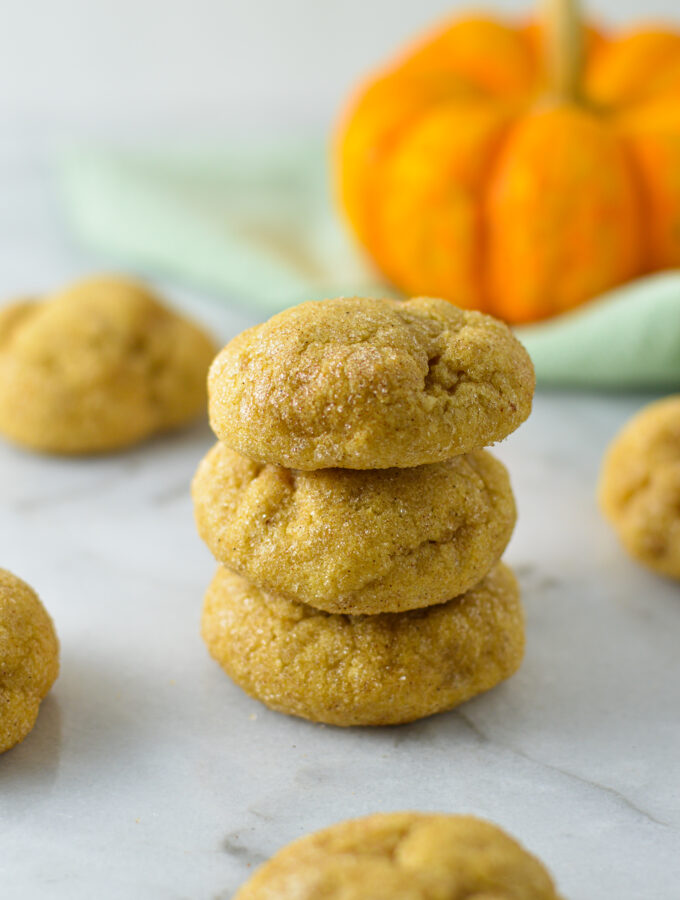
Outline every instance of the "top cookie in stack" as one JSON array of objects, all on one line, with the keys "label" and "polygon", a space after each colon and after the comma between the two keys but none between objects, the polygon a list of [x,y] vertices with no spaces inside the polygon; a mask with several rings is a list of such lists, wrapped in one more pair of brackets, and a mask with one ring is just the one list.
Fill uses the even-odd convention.
[{"label": "top cookie in stack", "polygon": [[440,299],[420,298],[404,302],[353,298],[304,303],[280,313],[262,325],[246,330],[223,349],[213,364],[209,378],[210,416],[213,429],[223,443],[254,460],[302,470],[327,468],[374,469],[417,466],[440,461],[490,445],[506,437],[530,415],[535,376],[529,356],[504,323],[480,313],[461,310]]},{"label": "top cookie in stack", "polygon": [[512,534],[516,513],[507,472],[483,447],[510,434],[530,413],[535,378],[529,357],[504,324],[482,314],[460,310],[441,300],[421,299],[403,302],[343,298],[302,304],[238,336],[215,358],[209,378],[210,421],[220,440],[200,465],[192,486],[199,532],[222,565],[206,597],[202,631],[213,655],[240,685],[273,708],[333,724],[383,724],[406,721],[448,708],[501,681],[518,667],[523,651],[523,622],[516,581],[499,560]]}]

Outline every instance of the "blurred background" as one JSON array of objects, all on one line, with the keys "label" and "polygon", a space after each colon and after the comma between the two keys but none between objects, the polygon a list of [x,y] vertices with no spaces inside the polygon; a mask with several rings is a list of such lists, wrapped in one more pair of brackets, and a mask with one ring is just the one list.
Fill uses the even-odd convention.
[{"label": "blurred background", "polygon": [[[5,135],[13,130],[55,133],[74,130],[91,135],[130,126],[145,132],[177,126],[206,133],[228,130],[315,128],[330,123],[349,88],[374,64],[386,58],[414,33],[453,13],[467,11],[473,4],[442,0],[117,0],[4,0],[0,34],[0,124]],[[586,5],[591,16],[606,23],[671,18],[679,13],[677,0],[594,0]],[[494,11],[529,15],[534,4],[505,0],[473,5]]]}]

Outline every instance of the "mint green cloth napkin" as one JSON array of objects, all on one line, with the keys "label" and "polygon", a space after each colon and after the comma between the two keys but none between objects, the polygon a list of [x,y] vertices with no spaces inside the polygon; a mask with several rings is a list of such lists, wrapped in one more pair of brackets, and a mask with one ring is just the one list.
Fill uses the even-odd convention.
[{"label": "mint green cloth napkin", "polygon": [[[165,273],[223,295],[226,300],[258,308],[263,316],[302,301],[337,295],[398,296],[397,291],[381,282],[353,244],[334,211],[329,192],[325,148],[315,141],[300,144],[209,153],[135,153],[96,149],[74,150],[63,157],[60,170],[61,188],[70,222],[81,240],[117,264],[151,274]],[[603,388],[680,388],[680,270],[641,279],[548,322],[515,330],[534,360],[539,383],[546,385]]]}]

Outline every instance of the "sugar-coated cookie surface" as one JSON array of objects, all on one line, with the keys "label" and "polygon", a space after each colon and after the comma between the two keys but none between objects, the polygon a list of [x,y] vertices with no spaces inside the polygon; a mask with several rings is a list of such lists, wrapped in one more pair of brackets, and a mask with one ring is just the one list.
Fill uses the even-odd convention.
[{"label": "sugar-coated cookie surface", "polygon": [[280,850],[256,872],[237,894],[234,900],[560,900],[552,879],[540,861],[498,827],[474,817],[410,812],[376,814],[340,823],[297,840]]},{"label": "sugar-coated cookie surface", "polygon": [[354,298],[340,298],[298,305],[239,335],[224,348],[213,363],[209,378],[210,421],[217,436],[233,449],[257,460],[299,469],[338,467],[362,469],[416,466],[439,461],[495,443],[510,434],[530,414],[535,374],[528,354],[504,324],[489,316],[459,309],[442,300],[421,298],[403,302]]},{"label": "sugar-coated cookie surface", "polygon": [[661,574],[680,579],[680,394],[650,404],[630,420],[610,445],[603,462],[599,488],[599,498],[602,509],[613,525],[626,550],[638,561]]},{"label": "sugar-coated cookie surface", "polygon": [[474,586],[499,560],[512,534],[516,513],[507,471],[501,463],[484,450],[441,462],[409,469],[358,470],[328,469],[306,472],[257,463],[218,443],[203,460],[192,483],[198,531],[218,560],[265,590],[330,612],[359,613],[397,612],[447,601]]},{"label": "sugar-coated cookie surface", "polygon": [[69,454],[90,453],[114,450],[191,420],[203,410],[206,402],[206,373],[216,350],[210,338],[192,323],[166,308],[147,288],[138,283],[114,276],[89,279],[41,300],[18,302],[0,309],[0,432],[17,443],[40,451]]},{"label": "sugar-coated cookie surface", "polygon": [[446,710],[486,690],[513,674],[521,662],[524,648],[524,623],[517,582],[509,569],[500,563],[478,586],[450,602],[408,612],[363,616],[331,614],[263,592],[238,575],[220,566],[207,592],[202,619],[202,634],[212,656],[243,690],[277,711],[339,726],[400,724]]},{"label": "sugar-coated cookie surface", "polygon": [[0,568],[0,754],[23,740],[33,727],[37,718],[40,704],[57,677],[59,669],[59,647],[52,621],[35,592],[24,582],[6,570]]}]

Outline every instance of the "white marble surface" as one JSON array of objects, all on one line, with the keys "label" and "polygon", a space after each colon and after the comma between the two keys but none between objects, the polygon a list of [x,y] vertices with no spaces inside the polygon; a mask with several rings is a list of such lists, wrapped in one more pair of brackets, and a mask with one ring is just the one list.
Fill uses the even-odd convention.
[{"label": "white marble surface", "polygon": [[[111,458],[75,461],[42,458],[0,444],[0,563],[35,585],[54,618],[62,643],[62,672],[30,738],[0,758],[0,896],[9,900],[118,900],[226,900],[258,863],[294,837],[344,818],[399,807],[476,813],[504,826],[547,862],[567,900],[673,900],[680,895],[680,588],[638,568],[626,558],[595,508],[594,490],[601,452],[615,431],[647,398],[539,394],[531,420],[497,450],[511,470],[521,517],[507,557],[521,577],[527,613],[528,647],[523,668],[511,681],[455,711],[408,726],[373,730],[339,730],[276,715],[242,694],[209,658],[198,635],[200,604],[214,564],[194,531],[188,485],[197,463],[212,441],[205,424]],[[96,267],[99,261],[82,257],[64,236],[43,170],[0,149],[1,296],[44,287]],[[170,285],[173,299],[216,327],[225,340],[249,319]]]}]

